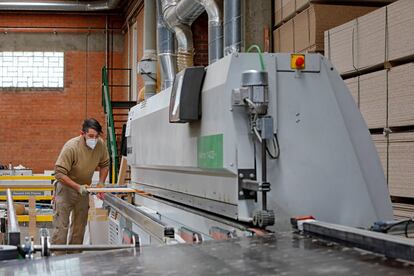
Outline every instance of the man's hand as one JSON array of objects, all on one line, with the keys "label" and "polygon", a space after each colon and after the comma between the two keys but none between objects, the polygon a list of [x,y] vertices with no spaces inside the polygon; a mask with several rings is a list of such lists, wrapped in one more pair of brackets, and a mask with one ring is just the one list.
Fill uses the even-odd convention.
[{"label": "man's hand", "polygon": [[100,192],[102,193],[97,193],[97,198],[101,200],[104,200],[105,194],[106,193]]},{"label": "man's hand", "polygon": [[88,194],[87,185],[81,185],[80,184],[79,189],[78,191],[80,195],[84,196]]}]

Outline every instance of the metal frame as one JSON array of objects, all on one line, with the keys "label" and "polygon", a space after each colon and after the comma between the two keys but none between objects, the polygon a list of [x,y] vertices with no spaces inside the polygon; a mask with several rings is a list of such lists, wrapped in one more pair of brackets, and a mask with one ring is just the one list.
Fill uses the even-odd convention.
[{"label": "metal frame", "polygon": [[340,225],[317,221],[311,221],[307,222],[303,222],[303,232],[306,234],[314,235],[332,240],[352,246],[384,255],[388,257],[407,260],[414,261],[414,241],[412,240],[376,232]]},{"label": "metal frame", "polygon": [[20,244],[20,229],[18,223],[17,217],[15,212],[13,202],[12,193],[10,189],[7,189],[7,241],[9,245],[14,245],[16,246]]},{"label": "metal frame", "polygon": [[162,241],[166,238],[174,238],[174,228],[168,226],[163,222],[156,218],[148,214],[143,211],[139,210],[132,205],[121,199],[114,196],[110,194],[105,194],[105,204],[113,208],[123,216],[131,221],[136,224],[140,226],[149,233],[150,233],[156,238]]}]

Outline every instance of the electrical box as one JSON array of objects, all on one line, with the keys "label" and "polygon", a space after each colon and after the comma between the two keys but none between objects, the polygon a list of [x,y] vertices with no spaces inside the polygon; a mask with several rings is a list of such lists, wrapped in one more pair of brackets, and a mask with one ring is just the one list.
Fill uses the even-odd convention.
[{"label": "electrical box", "polygon": [[169,110],[169,119],[170,123],[184,123],[196,121],[201,118],[201,106],[200,102],[201,98],[201,91],[203,84],[205,73],[204,67],[200,66],[198,67],[190,67],[183,70],[176,75],[172,89],[171,94]]}]

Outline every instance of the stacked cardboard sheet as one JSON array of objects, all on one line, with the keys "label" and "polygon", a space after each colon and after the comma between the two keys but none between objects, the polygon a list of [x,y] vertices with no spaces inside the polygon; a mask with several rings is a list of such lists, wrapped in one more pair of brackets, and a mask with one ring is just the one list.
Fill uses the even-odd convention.
[{"label": "stacked cardboard sheet", "polygon": [[345,81],[355,101],[359,107],[362,114],[367,124],[368,128],[372,129],[381,128],[385,128],[387,125],[387,70],[383,70],[371,73],[349,79]]},{"label": "stacked cardboard sheet", "polygon": [[414,217],[414,205],[410,204],[398,203],[393,203],[394,217],[397,220],[406,220],[411,218]]},{"label": "stacked cardboard sheet", "polygon": [[410,132],[406,133],[391,133],[389,137],[389,150],[388,154],[389,156],[388,171],[389,191],[392,196],[405,197],[414,197],[414,132]]},{"label": "stacked cardboard sheet", "polygon": [[275,52],[322,52],[324,49],[324,31],[344,23],[357,17],[370,12],[376,8],[372,7],[348,6],[315,4],[310,4],[310,6],[301,12],[297,14],[291,19],[282,25],[274,31],[274,48]]},{"label": "stacked cardboard sheet", "polygon": [[359,6],[382,6],[393,2],[397,0],[342,0],[338,1],[332,0],[275,0],[274,3],[275,11],[274,9],[275,17],[275,26],[278,26],[295,16],[295,14],[299,13],[310,6],[312,4],[328,4],[326,5],[341,3],[341,4]]},{"label": "stacked cardboard sheet", "polygon": [[369,128],[372,129],[389,127],[393,128],[400,127],[414,126],[414,62],[367,74],[345,80],[345,81]]},{"label": "stacked cardboard sheet", "polygon": [[388,79],[388,124],[390,127],[407,126],[414,125],[414,63],[409,63],[407,64],[391,68]]},{"label": "stacked cardboard sheet", "polygon": [[340,73],[344,75],[367,70],[374,70],[377,68],[383,68],[386,63],[414,58],[414,1],[410,0],[400,0],[391,4],[339,26],[331,29],[325,32],[325,54],[332,62]]}]

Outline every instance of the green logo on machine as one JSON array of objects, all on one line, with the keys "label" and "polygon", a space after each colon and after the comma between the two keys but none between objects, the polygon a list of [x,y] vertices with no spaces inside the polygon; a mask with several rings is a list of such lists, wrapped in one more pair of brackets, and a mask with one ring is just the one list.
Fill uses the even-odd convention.
[{"label": "green logo on machine", "polygon": [[198,156],[198,168],[215,169],[219,169],[223,168],[223,134],[217,134],[219,135],[202,136],[198,138],[197,148]]}]

